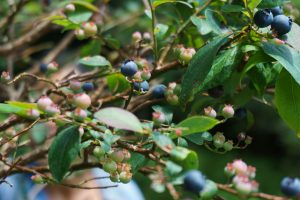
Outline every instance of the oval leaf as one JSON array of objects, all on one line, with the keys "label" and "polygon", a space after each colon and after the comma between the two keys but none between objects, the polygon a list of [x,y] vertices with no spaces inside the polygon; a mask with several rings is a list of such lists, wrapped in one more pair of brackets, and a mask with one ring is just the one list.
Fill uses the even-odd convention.
[{"label": "oval leaf", "polygon": [[81,59],[80,59],[79,63],[85,65],[93,67],[107,66],[111,66],[110,62],[105,58],[102,56],[96,55],[98,56],[89,57],[85,57]]},{"label": "oval leaf", "polygon": [[300,86],[287,71],[283,69],[280,74],[278,79],[276,83],[275,92],[275,101],[279,114],[289,127],[296,131],[299,135],[300,131],[300,122],[299,124],[300,118]]},{"label": "oval leaf", "polygon": [[99,120],[99,121],[108,125],[109,126],[120,129],[133,131],[138,132],[142,132],[142,126],[140,122],[136,116],[132,114],[132,113],[120,108],[113,107],[109,107],[107,108],[101,109],[101,110],[96,113],[95,113],[94,117]]},{"label": "oval leaf", "polygon": [[49,149],[48,158],[49,167],[52,174],[55,179],[59,182],[61,182],[68,171],[70,166],[72,162],[77,156],[80,150],[80,135],[78,130],[78,126],[71,126],[66,129],[62,130],[55,138],[52,143]]}]

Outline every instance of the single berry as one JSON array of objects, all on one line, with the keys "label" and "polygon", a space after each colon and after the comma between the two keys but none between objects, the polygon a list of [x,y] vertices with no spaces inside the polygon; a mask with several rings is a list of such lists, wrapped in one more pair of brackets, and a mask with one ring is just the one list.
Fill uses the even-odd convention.
[{"label": "single berry", "polygon": [[151,40],[151,34],[149,32],[145,32],[144,34],[143,32],[143,38],[145,41],[146,42],[150,42]]},{"label": "single berry", "polygon": [[47,71],[51,72],[55,72],[58,71],[58,63],[54,61],[50,62],[47,66]]},{"label": "single berry", "polygon": [[249,136],[246,136],[245,140],[245,144],[249,145],[250,144],[252,143],[253,138]]},{"label": "single berry", "polygon": [[146,67],[144,67],[142,72],[141,73],[141,78],[144,80],[149,80],[151,78],[151,74],[150,70]]},{"label": "single berry", "polygon": [[152,115],[152,119],[154,123],[155,126],[161,126],[161,124],[163,124],[166,120],[165,115],[163,113],[159,112],[153,112]]},{"label": "single berry", "polygon": [[94,84],[91,82],[87,82],[82,85],[82,89],[87,92],[95,90],[94,89]]},{"label": "single berry", "polygon": [[232,168],[235,174],[247,174],[248,170],[248,167],[246,163],[239,159],[240,160],[234,160],[232,163]]},{"label": "single berry", "polygon": [[31,179],[35,184],[40,184],[44,183],[44,179],[39,175],[33,175],[32,174]]},{"label": "single berry", "polygon": [[171,104],[172,105],[178,105],[179,101],[179,97],[175,94],[167,94],[166,97],[167,102]]},{"label": "single berry", "polygon": [[74,111],[73,115],[75,120],[80,121],[84,121],[84,120],[87,116],[87,112],[83,109],[80,108],[76,108]]},{"label": "single berry", "polygon": [[271,25],[272,30],[278,35],[276,36],[281,36],[287,33],[291,30],[292,26],[292,19],[284,15],[277,15],[274,19]]},{"label": "single berry", "polygon": [[224,133],[217,132],[213,137],[213,143],[216,148],[222,148],[226,139],[224,135],[222,134]]},{"label": "single berry", "polygon": [[198,195],[204,188],[206,181],[204,176],[200,171],[196,170],[192,170],[188,172],[187,172],[184,177],[184,187],[185,189],[194,193]]},{"label": "single berry", "polygon": [[279,6],[275,6],[277,7],[274,7],[270,9],[273,15],[274,18],[275,16],[283,14],[283,11],[281,7]]},{"label": "single berry", "polygon": [[213,88],[212,88],[207,91],[209,95],[210,96],[214,98],[219,98],[224,95],[224,91],[223,86],[217,86]]},{"label": "single berry", "polygon": [[165,96],[165,92],[167,88],[165,85],[161,84],[158,85],[154,87],[156,88],[154,88],[152,93],[155,98],[163,98]]},{"label": "single berry", "polygon": [[216,112],[212,107],[208,106],[209,107],[204,108],[204,112],[205,116],[212,117],[212,118],[216,118],[217,114]]},{"label": "single berry", "polygon": [[243,195],[247,195],[258,190],[258,183],[256,181],[252,180],[251,181],[247,175],[238,175],[234,177],[232,182],[234,187],[237,191],[238,193]]},{"label": "single berry", "polygon": [[119,182],[119,176],[118,172],[112,172],[114,173],[110,173],[110,177],[109,177],[112,182]]},{"label": "single berry", "polygon": [[125,183],[129,183],[131,181],[132,177],[132,173],[125,171],[124,171],[119,174],[119,178],[120,182]]},{"label": "single berry", "polygon": [[104,149],[99,146],[96,146],[93,151],[93,155],[99,159],[100,158],[104,156],[105,154],[105,153]]},{"label": "single berry", "polygon": [[141,92],[147,92],[149,89],[149,83],[146,81],[142,81],[144,82],[134,82],[134,89]]},{"label": "single berry", "polygon": [[188,64],[191,60],[193,56],[194,56],[196,52],[194,48],[180,48],[179,61],[183,64]]},{"label": "single berry", "polygon": [[135,74],[136,74],[138,70],[138,66],[137,65],[134,61],[130,60],[128,60],[124,62],[121,67],[121,73],[125,76],[131,77]]},{"label": "single berry", "polygon": [[74,95],[73,99],[73,103],[78,107],[83,109],[87,109],[91,104],[91,99],[88,95],[84,93],[82,93]]},{"label": "single berry", "polygon": [[44,111],[47,109],[45,108],[49,106],[54,103],[53,102],[48,96],[43,96],[37,101],[37,105],[40,110]]},{"label": "single berry", "polygon": [[300,179],[296,178],[285,177],[281,182],[281,189],[282,193],[286,195],[287,196],[291,197],[295,197],[300,195]]},{"label": "single berry", "polygon": [[217,187],[216,183],[210,180],[206,180],[205,186],[204,187],[200,194],[202,200],[203,199],[211,199],[215,196],[218,191],[218,187]]},{"label": "single berry", "polygon": [[103,164],[103,169],[105,172],[112,173],[116,171],[117,169],[117,163],[114,161],[110,159],[107,159]]},{"label": "single berry", "polygon": [[240,132],[237,137],[238,141],[240,141],[240,142],[245,140],[246,138],[246,134],[244,132]]},{"label": "single berry", "polygon": [[40,63],[40,70],[42,73],[46,73],[48,69],[47,66],[48,65],[44,63]]},{"label": "single berry", "polygon": [[65,10],[68,12],[74,12],[76,9],[74,4],[68,4],[65,6]]},{"label": "single berry", "polygon": [[76,29],[74,33],[77,39],[80,40],[86,39],[87,37],[83,29]]},{"label": "single berry", "polygon": [[232,106],[230,105],[225,105],[223,109],[222,108],[222,113],[223,117],[228,118],[229,118],[233,117],[235,112]]},{"label": "single berry", "polygon": [[6,83],[10,81],[11,79],[9,72],[3,71],[1,75],[1,82]]},{"label": "single berry", "polygon": [[223,148],[227,151],[231,151],[233,148],[233,141],[229,140],[230,141],[226,141],[223,146]]},{"label": "single berry", "polygon": [[82,28],[84,32],[85,36],[90,37],[96,35],[98,30],[96,24],[93,22],[85,22],[82,24]]},{"label": "single berry", "polygon": [[273,15],[271,11],[272,10],[266,9],[262,10],[260,10],[255,13],[254,18],[254,22],[259,28],[263,28],[269,26],[273,21]]},{"label": "single berry", "polygon": [[124,154],[122,150],[115,150],[117,151],[113,151],[110,155],[109,153],[109,157],[113,160],[118,163],[122,162],[124,159]]},{"label": "single berry", "polygon": [[52,103],[52,104],[47,106],[45,110],[44,110],[46,114],[50,116],[59,115],[61,113],[59,108],[56,104]]},{"label": "single berry", "polygon": [[39,118],[40,114],[41,113],[37,110],[35,109],[31,109],[27,111],[27,116],[32,119],[36,119]]},{"label": "single berry", "polygon": [[77,91],[81,89],[82,85],[81,82],[80,82],[76,80],[71,80],[70,83],[70,89],[74,90],[72,91]]},{"label": "single berry", "polygon": [[137,31],[138,32],[134,32],[132,35],[132,38],[134,42],[138,42],[142,40],[142,34],[141,33]]}]

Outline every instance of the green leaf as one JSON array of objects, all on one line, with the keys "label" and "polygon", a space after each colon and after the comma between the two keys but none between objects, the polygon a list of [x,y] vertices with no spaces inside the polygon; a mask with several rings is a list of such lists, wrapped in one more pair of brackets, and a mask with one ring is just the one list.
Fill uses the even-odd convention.
[{"label": "green leaf", "polygon": [[275,90],[275,103],[278,110],[279,114],[283,120],[287,123],[288,126],[297,132],[297,134],[300,134],[300,122],[299,124],[300,118],[300,86],[287,71],[283,69],[280,74],[278,79],[277,80]]},{"label": "green leaf", "polygon": [[260,4],[257,6],[260,8],[271,8],[273,7],[282,5],[286,2],[289,2],[286,0],[262,0]]},{"label": "green leaf", "polygon": [[291,48],[285,45],[281,45],[273,43],[263,42],[262,47],[265,53],[272,57],[280,63],[292,76],[296,81],[299,85],[300,83],[300,64],[299,66],[300,60],[300,55],[298,52]]},{"label": "green leaf", "polygon": [[214,33],[218,35],[219,35],[223,32],[222,31],[220,27],[219,23],[216,19],[214,15],[214,11],[209,9],[206,9],[205,12],[205,16],[209,25]]},{"label": "green leaf", "polygon": [[225,44],[228,39],[228,35],[224,36],[219,36],[215,38],[209,43],[203,47],[199,50],[197,52],[193,57],[183,78],[182,84],[182,88],[179,100],[181,104],[185,105],[190,98],[196,93],[198,88],[203,82],[208,74],[213,63],[215,57],[220,48],[223,44]]},{"label": "green leaf", "polygon": [[184,1],[174,0],[157,0],[153,2],[152,5],[155,10],[158,6],[159,6],[166,3],[180,3],[185,5],[191,8],[193,8],[190,4]]},{"label": "green leaf", "polygon": [[111,66],[110,62],[104,57],[102,56],[96,55],[98,56],[87,57],[81,58],[79,62],[81,64],[92,67],[96,67]]},{"label": "green leaf", "polygon": [[294,48],[299,51],[300,51],[300,39],[299,35],[300,31],[300,26],[294,22],[293,22],[291,31],[287,34],[287,40],[286,42]]},{"label": "green leaf", "polygon": [[128,89],[130,89],[130,83],[127,81],[125,76],[124,76],[120,73],[117,73],[110,75],[106,77],[108,86],[110,91],[115,94],[116,93],[118,93],[126,91]]},{"label": "green leaf", "polygon": [[34,125],[32,129],[30,131],[31,136],[35,143],[37,144],[41,144],[46,140],[48,132],[49,132],[49,127],[46,126],[45,123],[39,123],[35,125]]},{"label": "green leaf", "polygon": [[16,113],[24,109],[15,106],[1,103],[0,106],[0,113],[5,113],[7,114]]},{"label": "green leaf", "polygon": [[104,123],[109,126],[120,129],[133,131],[136,132],[141,132],[143,131],[142,126],[140,122],[136,116],[132,114],[132,113],[120,108],[114,107],[110,107],[102,109],[94,114],[94,117],[100,121],[100,122]]},{"label": "green leaf", "polygon": [[[182,128],[182,136],[186,136],[191,134],[204,132],[209,130],[221,122],[219,120],[210,117],[202,116],[193,116],[182,121],[174,127],[178,128]],[[170,137],[175,138],[177,137],[175,134]]]},{"label": "green leaf", "polygon": [[159,148],[163,149],[167,148],[168,149],[171,147],[175,147],[175,144],[173,142],[169,137],[165,135],[160,133],[161,132],[153,132],[153,133],[152,137],[154,141]]},{"label": "green leaf", "polygon": [[239,46],[236,46],[223,52],[220,56],[216,58],[208,74],[203,81],[203,82],[199,87],[197,91],[202,91],[219,85],[223,85],[223,84],[231,75],[234,70],[240,63],[242,59],[242,55]]},{"label": "green leaf", "polygon": [[58,134],[53,141],[49,149],[48,158],[49,167],[52,175],[59,182],[61,182],[68,171],[70,166],[72,162],[78,155],[80,148],[80,135],[78,130],[78,126],[72,126],[65,129],[64,129],[60,132]]},{"label": "green leaf", "polygon": [[163,39],[166,34],[168,31],[169,27],[167,25],[163,24],[157,24],[155,28],[154,32],[158,39]]},{"label": "green leaf", "polygon": [[199,163],[197,154],[193,151],[190,150],[183,147],[175,147],[177,148],[173,148],[170,153],[171,159],[178,164],[183,167],[184,170],[197,169],[198,169],[198,165]]},{"label": "green leaf", "polygon": [[221,10],[224,12],[242,12],[244,9],[244,7],[240,5],[228,4],[223,6],[222,6]]},{"label": "green leaf", "polygon": [[173,113],[171,109],[167,107],[163,107],[158,105],[154,105],[153,107],[152,105],[152,109],[156,112],[159,112],[164,114],[165,116],[165,120],[167,124],[170,124],[172,121],[173,117]]},{"label": "green leaf", "polygon": [[38,110],[37,104],[35,103],[20,102],[16,101],[8,101],[5,103],[9,103],[7,104],[18,107],[24,109],[36,109]]},{"label": "green leaf", "polygon": [[168,173],[172,176],[173,175],[175,175],[181,172],[182,171],[182,167],[179,165],[171,161],[167,161],[166,164],[166,169]]},{"label": "green leaf", "polygon": [[256,7],[260,4],[262,0],[249,0],[248,3],[248,8],[253,12]]},{"label": "green leaf", "polygon": [[207,20],[199,18],[200,17],[192,16],[191,19],[192,23],[196,26],[201,35],[205,35],[211,32],[212,30],[212,29],[208,23]]},{"label": "green leaf", "polygon": [[137,153],[133,152],[129,152],[131,153],[131,156],[128,162],[128,165],[129,163],[131,165],[131,169],[134,174],[143,166],[145,165],[147,161],[148,161],[144,155]]}]

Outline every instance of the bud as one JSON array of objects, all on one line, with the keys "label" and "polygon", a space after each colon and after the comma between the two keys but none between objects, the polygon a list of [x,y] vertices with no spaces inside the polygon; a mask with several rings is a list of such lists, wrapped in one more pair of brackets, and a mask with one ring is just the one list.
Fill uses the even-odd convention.
[{"label": "bud", "polygon": [[137,43],[138,42],[142,40],[142,36],[140,32],[136,31],[138,32],[134,32],[132,35],[132,40]]},{"label": "bud", "polygon": [[93,22],[85,22],[82,24],[82,28],[84,32],[85,36],[90,37],[96,35],[98,30],[96,24]]},{"label": "bud", "polygon": [[87,37],[85,34],[84,30],[80,29],[76,29],[74,33],[77,39],[80,40],[86,39]]},{"label": "bud", "polygon": [[68,4],[65,6],[65,10],[68,12],[74,12],[76,9],[74,4]]},{"label": "bud", "polygon": [[35,119],[39,118],[40,114],[41,113],[37,110],[35,109],[31,109],[27,111],[27,116],[30,118]]},{"label": "bud", "polygon": [[210,106],[206,108],[204,108],[204,114],[209,117],[216,118],[217,114],[215,110],[211,107]]},{"label": "bud", "polygon": [[132,173],[126,171],[122,171],[124,172],[121,172],[119,176],[120,182],[125,183],[125,184],[130,182],[132,178]]},{"label": "bud", "polygon": [[234,110],[232,106],[233,105],[225,105],[223,109],[222,110],[222,115],[226,118],[230,118],[234,116]]},{"label": "bud", "polygon": [[6,83],[10,81],[11,79],[9,72],[3,71],[1,75],[1,82]]},{"label": "bud", "polygon": [[164,123],[166,119],[165,120],[165,115],[163,113],[159,112],[153,112],[152,115],[152,119],[154,123],[154,125],[159,126]]},{"label": "bud", "polygon": [[91,99],[88,95],[84,93],[81,93],[79,94],[74,95],[73,99],[74,97],[73,103],[78,107],[83,109],[87,109],[91,104]]},{"label": "bud", "polygon": [[55,72],[58,71],[58,63],[54,61],[50,62],[47,66],[47,71],[51,72]]},{"label": "bud", "polygon": [[84,120],[87,116],[87,112],[84,110],[80,108],[76,108],[74,111],[73,116],[75,120],[80,121],[84,121]]},{"label": "bud", "polygon": [[60,111],[57,105],[53,103],[52,104],[47,106],[45,110],[44,110],[46,114],[52,116],[61,114],[60,113]]},{"label": "bud", "polygon": [[149,80],[151,78],[151,74],[150,70],[146,67],[144,67],[142,72],[141,73],[141,78],[144,80]]},{"label": "bud", "polygon": [[77,80],[71,80],[70,83],[70,89],[74,90],[72,91],[77,91],[81,89],[81,84],[82,86],[81,82],[80,82]]},{"label": "bud", "polygon": [[217,132],[213,137],[213,143],[216,148],[222,148],[224,144],[226,138],[225,137],[223,134],[224,133]]},{"label": "bud", "polygon": [[54,103],[53,102],[48,96],[43,96],[37,101],[37,105],[40,110],[44,111],[47,109],[45,108],[49,106]]}]

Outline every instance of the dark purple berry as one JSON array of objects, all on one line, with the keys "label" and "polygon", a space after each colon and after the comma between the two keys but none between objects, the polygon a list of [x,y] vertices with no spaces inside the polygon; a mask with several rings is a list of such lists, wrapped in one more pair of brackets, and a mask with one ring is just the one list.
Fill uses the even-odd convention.
[{"label": "dark purple berry", "polygon": [[274,7],[270,9],[273,15],[274,18],[275,16],[283,14],[283,11],[281,7],[279,6],[275,6],[277,7]]},{"label": "dark purple berry", "polygon": [[43,63],[41,63],[40,66],[40,70],[42,73],[46,73],[48,69],[47,66],[47,64]]},{"label": "dark purple berry", "polygon": [[277,15],[274,19],[271,25],[272,30],[275,31],[278,36],[281,36],[287,33],[291,30],[292,24],[292,19],[284,15]]},{"label": "dark purple berry", "polygon": [[295,197],[300,195],[300,180],[298,178],[294,178],[286,177],[281,181],[281,189],[282,193],[286,195],[287,196],[291,197]]},{"label": "dark purple berry", "polygon": [[161,84],[160,84],[156,86],[155,87],[153,90],[153,96],[156,98],[163,98],[165,96],[165,92],[167,88],[165,85]]},{"label": "dark purple berry", "polygon": [[266,9],[262,10],[260,10],[255,13],[254,18],[254,22],[258,27],[263,28],[269,26],[273,21],[273,15],[271,11],[272,10]]},{"label": "dark purple berry", "polygon": [[195,170],[191,170],[185,174],[184,181],[184,188],[189,191],[194,192],[192,193],[198,194],[202,191],[205,185],[206,180],[205,179],[204,175],[199,171]]},{"label": "dark purple berry", "polygon": [[91,82],[87,82],[82,85],[82,89],[87,92],[95,90],[94,89],[94,84]]},{"label": "dark purple berry", "polygon": [[149,90],[149,83],[146,81],[142,81],[144,82],[135,82],[134,85],[134,89],[141,92],[145,92]]},{"label": "dark purple berry", "polygon": [[136,63],[135,62],[131,60],[126,60],[128,61],[125,61],[121,67],[121,73],[125,76],[131,77],[138,71],[138,67]]}]

